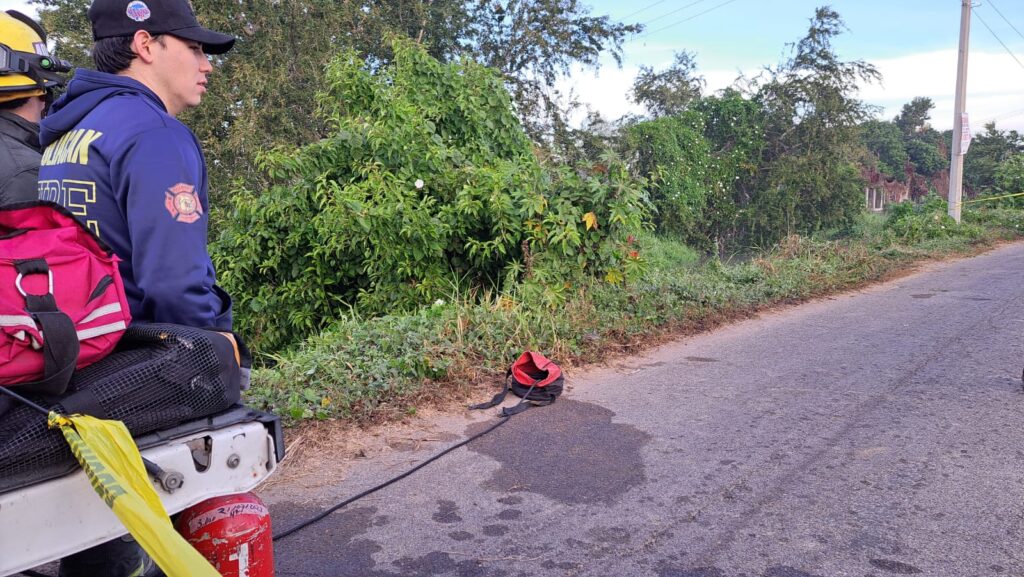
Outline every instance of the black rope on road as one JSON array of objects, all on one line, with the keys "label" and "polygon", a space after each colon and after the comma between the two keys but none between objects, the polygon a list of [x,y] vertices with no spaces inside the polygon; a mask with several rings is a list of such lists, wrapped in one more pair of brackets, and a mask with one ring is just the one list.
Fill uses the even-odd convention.
[{"label": "black rope on road", "polygon": [[[323,512],[303,522],[298,525],[273,536],[273,541],[278,541],[325,518],[332,513],[358,500],[405,478],[429,464],[457,449],[491,432],[509,421],[510,417],[504,415],[498,422],[481,432],[476,434],[461,442],[448,448],[400,475],[389,480],[335,505]],[[519,404],[523,403],[526,399],[522,399]]]}]

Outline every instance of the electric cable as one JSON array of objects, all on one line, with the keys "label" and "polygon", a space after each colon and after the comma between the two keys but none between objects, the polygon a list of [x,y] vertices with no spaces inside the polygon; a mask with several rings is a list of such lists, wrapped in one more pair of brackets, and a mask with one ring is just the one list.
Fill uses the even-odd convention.
[{"label": "electric cable", "polygon": [[659,0],[645,7],[635,11],[627,15],[620,18],[620,20],[625,20],[635,15],[645,11],[658,5],[662,4],[668,0]]},{"label": "electric cable", "polygon": [[974,16],[980,21],[1018,64],[1024,70],[1024,63],[1022,63],[1012,51],[1002,40],[980,15],[977,11],[973,11]]},{"label": "electric cable", "polygon": [[1013,118],[1020,115],[1024,115],[1024,108],[1020,109],[1012,110],[998,114],[985,118],[981,125],[987,124],[990,122],[997,122],[1009,118]]},{"label": "electric cable", "polygon": [[[487,434],[509,421],[511,417],[520,411],[516,410],[530,399],[530,395],[537,386],[541,379],[536,379],[514,407],[504,409],[498,414],[502,417],[498,422],[484,430],[444,450],[409,470],[397,476],[341,502],[307,520],[272,537],[272,541],[278,541],[325,518],[334,512],[360,499],[399,481],[411,475],[429,464]],[[545,367],[553,363],[550,360]]]},{"label": "electric cable", "polygon": [[509,421],[510,417],[503,417],[496,423],[483,431],[472,436],[444,450],[409,470],[397,476],[341,502],[307,520],[302,522],[295,526],[273,536],[273,541],[278,541],[325,518],[334,512],[362,498],[391,485],[407,477],[431,463],[450,453],[487,434]]},{"label": "electric cable", "polygon": [[735,0],[726,0],[726,1],[716,5],[709,9],[673,23],[669,25],[652,31],[638,37],[639,38],[643,38],[652,34],[666,30],[675,26],[692,20],[698,17],[737,1]]},{"label": "electric cable", "polygon": [[988,0],[988,5],[992,7],[1001,18],[1020,36],[1024,39],[1024,34],[1021,33],[1002,13],[993,3],[992,0]]},{"label": "electric cable", "polygon": [[681,7],[671,11],[651,20],[644,22],[643,25],[646,26],[650,24],[658,21],[670,15],[675,14],[684,10],[692,6],[702,3],[707,0],[696,0],[692,2]]},{"label": "electric cable", "polygon": [[1024,114],[1024,108],[1020,108],[1022,109],[1018,109],[1002,113],[996,116],[991,120],[1000,120],[1014,117],[1019,115]]}]

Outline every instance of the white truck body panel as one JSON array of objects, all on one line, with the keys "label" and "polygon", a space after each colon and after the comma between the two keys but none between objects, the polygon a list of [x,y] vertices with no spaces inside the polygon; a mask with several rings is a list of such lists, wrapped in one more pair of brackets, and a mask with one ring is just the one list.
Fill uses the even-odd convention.
[{"label": "white truck body panel", "polygon": [[[127,530],[92,488],[84,472],[80,470],[72,474],[0,495],[0,576],[11,575],[58,559],[125,534]],[[212,497],[250,491],[277,468],[274,439],[261,422],[249,422],[192,434],[142,451],[142,455],[165,470],[183,473],[184,483],[171,494],[154,481],[154,487],[170,515]],[[209,465],[200,472],[193,458],[190,441],[209,447]]]}]

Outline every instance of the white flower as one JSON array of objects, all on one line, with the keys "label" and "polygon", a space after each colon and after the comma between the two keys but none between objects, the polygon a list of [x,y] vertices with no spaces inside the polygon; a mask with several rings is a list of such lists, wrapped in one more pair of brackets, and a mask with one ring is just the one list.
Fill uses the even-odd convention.
[{"label": "white flower", "polygon": [[421,179],[417,179],[414,184],[417,189],[421,189],[424,185],[424,181]]}]

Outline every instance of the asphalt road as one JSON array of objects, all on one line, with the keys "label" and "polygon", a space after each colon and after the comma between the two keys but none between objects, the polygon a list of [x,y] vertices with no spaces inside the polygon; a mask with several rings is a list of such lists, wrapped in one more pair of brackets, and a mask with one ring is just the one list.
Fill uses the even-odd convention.
[{"label": "asphalt road", "polygon": [[[1023,426],[1024,245],[1018,243],[972,259],[930,265],[918,274],[851,294],[790,308],[666,346],[571,379],[572,390],[551,407],[532,409],[417,473],[276,544],[277,576],[480,576],[820,577],[909,575],[950,576],[1024,575],[1024,430]],[[402,471],[492,421],[477,421],[438,442],[388,458],[366,460],[335,485],[311,495],[280,486],[267,495],[278,530]]]}]

